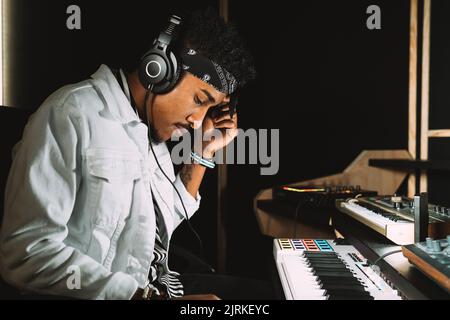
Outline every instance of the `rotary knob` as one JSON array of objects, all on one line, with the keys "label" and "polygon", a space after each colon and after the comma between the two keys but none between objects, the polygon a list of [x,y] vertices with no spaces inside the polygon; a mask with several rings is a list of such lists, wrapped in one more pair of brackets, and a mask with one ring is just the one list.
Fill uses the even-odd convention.
[{"label": "rotary knob", "polygon": [[402,198],[401,196],[397,196],[395,195],[391,197],[391,202],[392,202],[395,209],[401,209],[403,207],[402,204]]},{"label": "rotary knob", "polygon": [[433,252],[434,252],[438,253],[442,251],[442,247],[441,244],[439,240],[433,240],[432,243]]},{"label": "rotary knob", "polygon": [[433,251],[433,239],[429,237],[426,238],[426,243],[427,251]]}]

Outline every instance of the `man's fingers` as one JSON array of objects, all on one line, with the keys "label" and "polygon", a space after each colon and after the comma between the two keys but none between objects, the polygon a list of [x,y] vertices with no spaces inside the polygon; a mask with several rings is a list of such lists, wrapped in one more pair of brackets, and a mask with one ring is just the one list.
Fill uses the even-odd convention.
[{"label": "man's fingers", "polygon": [[229,129],[234,128],[236,127],[236,123],[232,120],[224,120],[220,122],[214,124],[215,129]]},{"label": "man's fingers", "polygon": [[231,119],[230,114],[228,113],[224,113],[224,114],[218,117],[213,120],[215,124],[216,123],[224,120]]},{"label": "man's fingers", "polygon": [[196,294],[194,295],[186,295],[182,297],[178,298],[173,299],[175,300],[221,300],[220,298],[213,294]]}]

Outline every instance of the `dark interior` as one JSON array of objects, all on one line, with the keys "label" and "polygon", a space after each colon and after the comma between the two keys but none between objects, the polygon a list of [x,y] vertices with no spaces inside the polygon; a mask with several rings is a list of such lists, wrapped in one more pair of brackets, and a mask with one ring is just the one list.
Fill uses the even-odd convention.
[{"label": "dark interior", "polygon": [[[408,149],[408,96],[409,0],[380,0],[376,3],[383,8],[382,30],[367,30],[365,23],[365,10],[373,1],[344,1],[322,0],[303,2],[280,0],[275,4],[268,2],[230,1],[229,16],[241,32],[254,56],[258,77],[241,92],[238,108],[240,128],[280,129],[280,171],[274,176],[260,176],[260,165],[228,165],[228,178],[226,224],[227,245],[226,258],[226,273],[268,279],[265,260],[270,256],[270,239],[260,234],[253,210],[253,199],[261,189],[341,172],[362,150],[395,149]],[[28,116],[35,111],[48,95],[63,85],[80,81],[90,76],[102,63],[116,65],[139,55],[158,31],[173,8],[212,5],[219,8],[219,1],[167,1],[161,2],[134,0],[127,1],[47,0],[32,1],[14,0],[12,11],[14,38],[9,66],[12,71],[10,104],[0,108],[1,134],[0,187],[3,192],[10,164],[12,146],[19,140]],[[450,8],[449,1],[433,0],[430,99],[430,129],[450,128],[450,92],[448,88],[450,77],[450,44],[447,33],[450,22],[446,14]],[[217,172],[210,171],[201,188],[203,199],[201,209],[191,221],[203,240],[205,260],[215,268],[217,261]],[[450,179],[449,172],[430,172],[429,193],[431,202],[450,206],[448,190]],[[65,28],[65,10],[70,3],[82,7],[82,30],[70,31]],[[450,161],[450,139],[430,140],[430,159]],[[198,253],[198,245],[189,230],[183,224],[174,235],[175,243],[194,253]]]}]

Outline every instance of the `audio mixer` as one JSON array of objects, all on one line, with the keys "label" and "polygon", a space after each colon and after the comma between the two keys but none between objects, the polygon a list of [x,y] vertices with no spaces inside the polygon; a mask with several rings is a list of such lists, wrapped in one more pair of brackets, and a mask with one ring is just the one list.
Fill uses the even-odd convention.
[{"label": "audio mixer", "polygon": [[445,238],[447,239],[435,240],[431,238],[427,238],[426,241],[402,247],[403,255],[422,272],[450,293],[450,235]]},{"label": "audio mixer", "polygon": [[276,200],[288,202],[292,203],[296,205],[299,204],[304,207],[334,208],[336,199],[343,199],[352,198],[358,196],[373,196],[378,195],[376,191],[363,190],[360,186],[292,186],[284,186],[273,188],[273,198]]}]

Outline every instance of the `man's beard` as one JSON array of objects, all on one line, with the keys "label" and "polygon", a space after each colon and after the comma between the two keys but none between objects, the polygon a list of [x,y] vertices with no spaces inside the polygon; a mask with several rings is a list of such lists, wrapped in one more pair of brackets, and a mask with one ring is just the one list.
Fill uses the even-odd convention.
[{"label": "man's beard", "polygon": [[151,126],[149,126],[149,134],[151,141],[152,142],[156,144],[162,143],[163,142],[157,131]]}]

